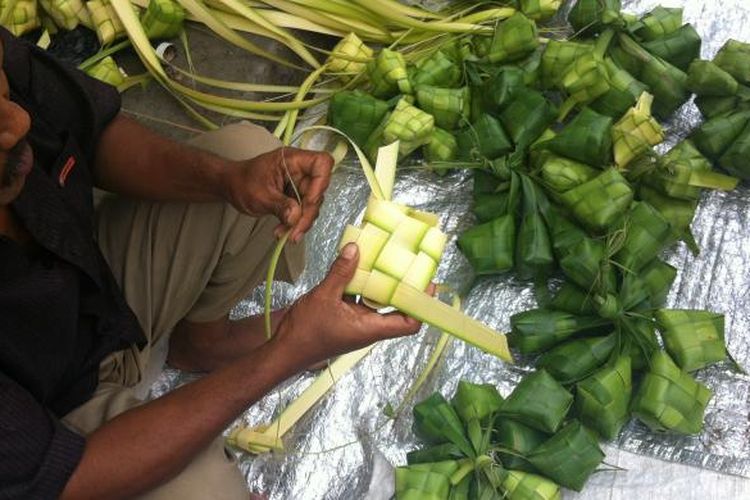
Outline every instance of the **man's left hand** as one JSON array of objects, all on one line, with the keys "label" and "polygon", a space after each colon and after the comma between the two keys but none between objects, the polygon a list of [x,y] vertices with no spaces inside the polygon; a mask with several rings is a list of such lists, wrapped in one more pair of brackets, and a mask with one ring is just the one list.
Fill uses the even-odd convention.
[{"label": "man's left hand", "polygon": [[[226,190],[228,201],[240,211],[249,215],[258,216],[273,214],[281,221],[275,232],[277,237],[291,229],[290,240],[297,243],[306,231],[310,229],[319,212],[325,190],[328,186],[333,166],[333,159],[329,154],[288,147],[283,147],[237,164],[235,168],[228,170],[226,179]],[[299,193],[301,205],[296,197]]]}]

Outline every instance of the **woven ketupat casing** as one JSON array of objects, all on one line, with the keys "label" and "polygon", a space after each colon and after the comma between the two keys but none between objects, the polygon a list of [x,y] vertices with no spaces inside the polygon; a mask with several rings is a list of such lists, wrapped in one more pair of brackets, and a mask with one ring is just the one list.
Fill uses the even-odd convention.
[{"label": "woven ketupat casing", "polygon": [[92,77],[116,87],[125,82],[125,77],[111,56],[107,56],[94,66],[86,71]]},{"label": "woven ketupat casing", "polygon": [[67,30],[73,30],[79,23],[79,12],[85,9],[81,0],[40,0],[41,6],[54,21],[57,26]]},{"label": "woven ketupat casing", "polygon": [[702,429],[705,409],[712,395],[708,388],[694,379],[686,372],[681,370],[672,360],[666,352],[657,350],[651,359],[651,368],[644,377],[632,404],[633,414],[646,423],[651,429],[659,431],[672,431],[684,434],[698,434]]},{"label": "woven ketupat casing", "polygon": [[36,0],[20,0],[14,5],[10,5],[10,0],[4,2],[0,2],[0,13],[5,14],[6,8],[12,8],[12,11],[9,15],[7,28],[16,36],[20,36],[39,27],[40,21],[38,14],[38,9]]},{"label": "woven ketupat casing", "polygon": [[119,17],[111,5],[107,0],[92,0],[86,3],[98,37],[101,44],[105,45],[125,35],[124,27]]},{"label": "woven ketupat casing", "polygon": [[326,62],[329,72],[339,74],[340,78],[347,80],[363,72],[366,67],[366,61],[372,57],[373,52],[355,33],[350,33],[333,48],[330,56]]},{"label": "woven ketupat casing", "polygon": [[360,295],[381,304],[390,304],[397,287],[402,283],[409,285],[420,291],[425,290],[431,281],[435,273],[447,240],[447,236],[436,227],[437,217],[420,212],[412,211],[407,207],[393,202],[370,198],[361,227],[347,226],[339,247],[351,242],[357,243],[360,250],[358,269],[353,280],[346,289],[346,293]]},{"label": "woven ketupat casing", "polygon": [[724,316],[713,312],[698,310],[683,310],[661,309],[656,312],[655,316],[667,350],[681,368],[686,371],[693,371],[704,367],[712,363],[726,359],[726,349],[724,341]]},{"label": "woven ketupat casing", "polygon": [[185,16],[185,11],[181,6],[172,0],[150,0],[147,8],[141,17],[141,22],[149,38],[171,38],[177,36],[182,28],[182,26]]},{"label": "woven ketupat casing", "polygon": [[413,91],[408,75],[406,63],[402,54],[385,48],[381,50],[376,57],[367,64],[367,69],[372,86],[372,93],[377,97],[390,97],[399,94],[411,94]]}]

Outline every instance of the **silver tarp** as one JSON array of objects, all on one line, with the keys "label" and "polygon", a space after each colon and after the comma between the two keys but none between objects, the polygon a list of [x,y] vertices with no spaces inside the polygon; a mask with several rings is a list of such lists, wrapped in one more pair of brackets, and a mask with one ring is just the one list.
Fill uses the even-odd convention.
[{"label": "silver tarp", "polygon": [[[333,499],[388,498],[392,492],[392,466],[405,463],[405,453],[418,445],[411,432],[411,404],[393,421],[382,412],[387,404],[397,407],[418,375],[438,337],[437,332],[424,329],[414,337],[382,342],[351,372],[339,380],[333,392],[315,408],[286,437],[286,453],[255,457],[240,455],[241,466],[251,488],[275,499]],[[738,374],[727,362],[698,372],[697,377],[715,392],[706,412],[704,432],[696,437],[660,435],[633,421],[626,427],[618,442],[609,445],[607,463],[617,463],[631,471],[601,472],[594,476],[580,498],[618,498],[618,490],[657,499],[679,495],[687,498],[750,497],[750,482],[696,470],[675,472],[670,464],[629,455],[625,451],[750,478],[750,377]],[[726,313],[726,339],[732,356],[744,367],[750,367],[750,188],[743,186],[731,193],[712,193],[704,195],[692,227],[702,251],[696,258],[682,245],[669,252],[666,259],[680,270],[667,302],[670,307],[705,309]],[[506,276],[474,280],[471,269],[454,244],[456,235],[474,224],[470,210],[472,183],[469,175],[459,172],[441,179],[417,167],[400,169],[394,199],[415,207],[440,214],[442,228],[452,237],[436,278],[467,294],[464,303],[466,312],[500,331],[508,331],[510,315],[536,306],[531,285]],[[274,307],[287,305],[322,279],[332,259],[343,227],[361,217],[369,190],[357,165],[349,161],[335,175],[320,216],[307,239],[307,268],[296,285],[274,284]],[[692,23],[704,39],[703,58],[711,58],[728,37],[750,42],[750,0],[639,0],[623,1],[624,10],[642,14],[657,5],[685,7],[685,20]],[[437,390],[450,397],[459,379],[496,384],[506,396],[529,367],[522,364],[511,367],[458,341],[451,342],[443,361],[417,396],[417,401]],[[238,423],[253,425],[267,423],[312,381],[313,375],[308,374],[284,383],[244,414]],[[668,125],[668,146],[683,138],[700,120],[698,110],[690,103]],[[187,379],[182,373],[167,370],[152,389],[152,396],[160,395]],[[234,310],[235,317],[261,312],[262,290],[257,290]],[[663,485],[668,476],[684,482],[681,487]]]}]

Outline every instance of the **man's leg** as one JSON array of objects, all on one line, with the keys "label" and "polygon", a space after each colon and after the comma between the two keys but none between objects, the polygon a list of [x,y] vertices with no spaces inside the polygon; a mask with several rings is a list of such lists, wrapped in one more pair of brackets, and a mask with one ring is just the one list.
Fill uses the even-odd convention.
[{"label": "man's leg", "polygon": [[[202,500],[206,499],[221,500],[248,500],[247,484],[239,470],[232,455],[225,450],[222,436],[218,436],[207,448],[198,455],[182,472],[159,487],[139,498],[146,500]],[[144,403],[135,397],[133,389],[124,387],[117,383],[102,382],[91,399],[64,417],[63,422],[82,435],[90,434],[104,423],[117,415]]]},{"label": "man's leg", "polygon": [[[228,311],[262,280],[275,243],[273,230],[277,222],[272,216],[258,219],[242,215],[225,203],[188,204],[184,203],[149,203],[110,197],[100,204],[97,223],[99,244],[115,276],[149,340],[149,344],[143,351],[133,348],[115,354],[103,362],[100,371],[100,385],[94,397],[64,418],[67,424],[85,434],[91,432],[116,415],[141,403],[131,387],[147,377],[146,368],[158,375],[164,359],[155,348],[164,348],[170,331],[175,330],[182,341],[175,343],[182,349],[186,366],[193,362],[201,368],[195,345],[202,350],[203,357],[215,360],[241,355],[243,349],[251,349],[262,341],[262,323],[251,318],[234,323],[228,321]],[[248,495],[245,479],[224,449],[223,438],[219,437],[177,476],[143,497],[153,500],[180,499],[246,499]],[[235,159],[249,158],[275,148],[280,144],[265,130],[249,124],[237,124],[201,137],[195,142],[198,146]],[[279,278],[288,280],[296,276],[303,266],[303,249],[302,245],[289,247],[279,266]]]},{"label": "man's leg", "polygon": [[[163,363],[167,334],[174,330],[172,345],[175,355],[169,359],[178,367],[186,369],[211,369],[238,356],[262,342],[262,322],[249,318],[235,323],[228,321],[228,311],[262,280],[275,243],[272,231],[278,222],[272,217],[254,218],[240,214],[226,203],[153,203],[109,197],[100,207],[98,223],[99,243],[105,255],[150,341],[148,347],[142,351],[131,349],[113,361],[111,370],[126,370],[121,379],[130,386],[144,377],[147,363],[159,371]],[[278,140],[262,128],[246,123],[241,123],[199,136],[194,145],[233,159],[248,158],[279,146]],[[305,249],[301,244],[288,246],[279,268],[279,278],[289,280],[301,272]],[[158,353],[152,352],[156,344]]]}]

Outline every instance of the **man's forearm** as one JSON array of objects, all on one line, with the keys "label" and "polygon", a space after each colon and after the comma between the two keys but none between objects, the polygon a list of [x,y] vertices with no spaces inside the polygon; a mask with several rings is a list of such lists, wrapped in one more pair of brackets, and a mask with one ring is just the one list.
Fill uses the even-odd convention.
[{"label": "man's forearm", "polygon": [[227,169],[237,167],[234,163],[212,154],[163,137],[120,113],[105,129],[97,146],[94,169],[96,185],[103,189],[136,198],[163,201],[212,201],[224,199],[226,187],[224,181],[224,175]]},{"label": "man's forearm", "polygon": [[245,409],[258,400],[276,385],[301,369],[301,362],[295,359],[289,349],[285,349],[277,342],[272,341],[259,348],[256,352],[200,380],[182,387],[165,396],[119,415],[89,436],[83,457],[63,492],[62,499],[91,498],[115,498],[128,497],[148,491],[176,475],[234,419]]}]

